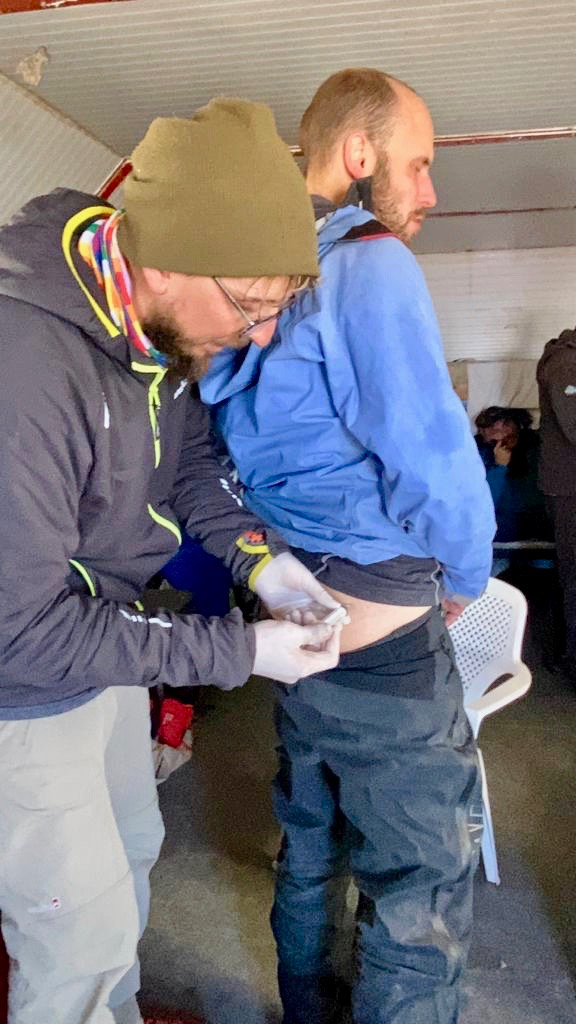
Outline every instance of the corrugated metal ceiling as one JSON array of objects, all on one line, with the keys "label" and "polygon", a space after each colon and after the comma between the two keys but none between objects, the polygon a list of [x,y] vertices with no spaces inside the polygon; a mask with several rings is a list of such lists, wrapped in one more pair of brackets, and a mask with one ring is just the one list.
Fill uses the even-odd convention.
[{"label": "corrugated metal ceiling", "polygon": [[365,64],[385,69],[409,81],[429,101],[439,134],[550,127],[574,122],[576,109],[576,4],[575,0],[434,0],[324,0],[286,4],[284,0],[163,0],[134,0],[130,3],[101,4],[8,15],[0,18],[0,69],[13,77],[18,61],[41,45],[47,48],[50,59],[37,92],[117,151],[129,152],[155,114],[186,114],[218,93],[239,94],[270,103],[275,112],[281,133],[291,143],[295,143],[299,118],[317,85],[332,71],[347,65]]}]

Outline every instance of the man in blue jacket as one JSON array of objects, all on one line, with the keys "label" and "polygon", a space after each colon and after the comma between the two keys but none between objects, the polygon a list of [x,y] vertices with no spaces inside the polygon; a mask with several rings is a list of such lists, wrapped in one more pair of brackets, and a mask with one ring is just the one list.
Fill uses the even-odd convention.
[{"label": "man in blue jacket", "polygon": [[[331,960],[341,884],[351,870],[359,891],[353,1007],[354,1024],[456,1024],[459,986],[472,926],[472,887],[481,831],[481,796],[478,766],[446,625],[485,588],[491,565],[494,515],[485,475],[463,408],[452,390],[433,307],[422,273],[407,246],[436,200],[430,177],[434,129],[426,105],[410,87],[374,69],[352,69],[335,74],[320,87],[303,118],[301,138],[317,220],[321,285],[284,316],[270,346],[220,354],[202,387],[203,399],[216,406],[216,418],[244,483],[248,506],[278,531],[351,614],[343,633],[341,665],[300,686],[278,688],[277,723],[281,746],[274,805],[284,832],[272,921],[277,944],[284,1024],[334,1024],[343,1014]],[[369,211],[347,203],[351,188],[371,197]]]}]

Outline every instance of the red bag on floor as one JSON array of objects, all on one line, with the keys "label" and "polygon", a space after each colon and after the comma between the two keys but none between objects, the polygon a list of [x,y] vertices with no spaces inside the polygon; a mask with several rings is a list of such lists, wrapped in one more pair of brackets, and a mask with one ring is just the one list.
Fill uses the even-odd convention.
[{"label": "red bag on floor", "polygon": [[173,698],[164,698],[161,703],[159,732],[157,738],[159,742],[176,749],[180,747],[185,735],[191,724],[193,717],[193,706],[184,704]]},{"label": "red bag on floor", "polygon": [[164,781],[178,768],[187,762],[191,758],[193,741],[192,730],[192,723],[194,715],[193,705],[185,704],[174,698],[167,697],[154,700],[152,705],[153,725],[156,735],[152,742],[153,759],[157,783]]}]

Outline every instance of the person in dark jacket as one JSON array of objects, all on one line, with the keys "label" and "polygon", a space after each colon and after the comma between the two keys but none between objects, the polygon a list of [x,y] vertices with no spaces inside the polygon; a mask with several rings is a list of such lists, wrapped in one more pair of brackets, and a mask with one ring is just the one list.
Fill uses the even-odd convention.
[{"label": "person in dark jacket", "polygon": [[554,530],[559,574],[563,595],[566,642],[565,650],[568,670],[576,681],[576,329],[568,329],[547,343],[537,369],[541,415],[540,431],[541,439],[539,478],[541,489],[547,498],[547,503]]},{"label": "person in dark jacket", "polygon": [[[497,525],[495,542],[544,541],[551,539],[551,530],[543,496],[538,485],[539,434],[531,428],[533,418],[528,410],[491,406],[481,411],[475,419],[477,430],[476,441],[485,469],[495,508]],[[509,566],[510,558],[495,558],[492,574],[497,575]]]},{"label": "person in dark jacket", "polygon": [[147,686],[210,683],[225,689],[244,684],[252,671],[288,682],[337,663],[338,631],[326,625],[301,626],[289,621],[246,624],[237,610],[214,620],[162,611],[147,615],[138,601],[144,586],[178,547],[181,525],[224,562],[238,583],[247,583],[271,608],[305,594],[327,611],[338,605],[274,535],[246,510],[213,454],[205,411],[197,398],[195,383],[222,345],[267,344],[280,310],[318,274],[313,216],[304,185],[289,150],[277,136],[271,112],[263,105],[225,99],[212,102],[190,119],[157,119],[134,152],[122,212],[95,197],[64,189],[32,201],[0,230],[0,340],[3,390],[0,411],[0,905],[3,935],[12,962],[10,1020],[64,1024],[140,1023],[136,947],[147,916],[149,871],[158,854],[163,834],[152,768]]}]

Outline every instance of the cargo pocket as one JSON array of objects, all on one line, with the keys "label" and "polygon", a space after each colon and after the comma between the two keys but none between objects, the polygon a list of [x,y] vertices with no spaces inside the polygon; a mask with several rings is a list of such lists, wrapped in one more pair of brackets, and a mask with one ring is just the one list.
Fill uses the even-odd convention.
[{"label": "cargo pocket", "polygon": [[93,758],[61,764],[22,765],[7,773],[7,790],[2,800],[6,841],[4,853],[4,875],[8,905],[15,899],[20,910],[39,917],[60,916],[83,906],[113,887],[128,873],[128,862],[115,822],[102,764]]}]

